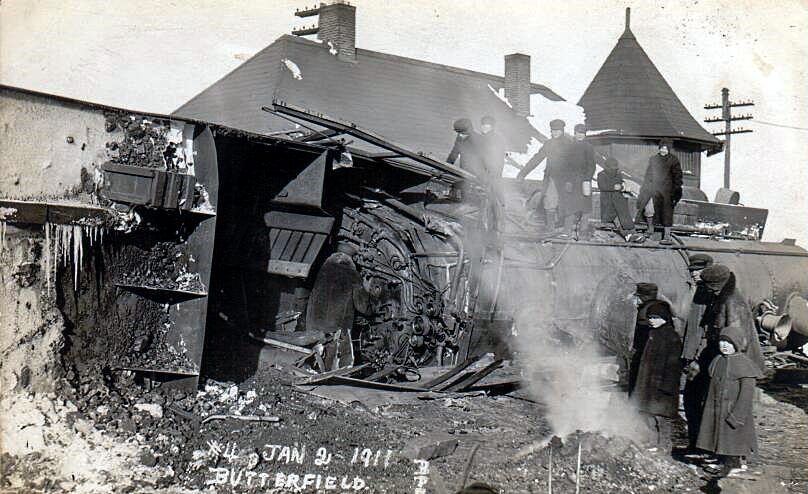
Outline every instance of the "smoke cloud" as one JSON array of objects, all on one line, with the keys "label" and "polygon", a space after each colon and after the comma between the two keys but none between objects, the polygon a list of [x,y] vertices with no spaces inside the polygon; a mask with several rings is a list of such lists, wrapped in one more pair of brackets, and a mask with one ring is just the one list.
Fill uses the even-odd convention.
[{"label": "smoke cloud", "polygon": [[[539,184],[499,178],[486,188],[500,190],[505,204],[505,213],[500,217],[499,229],[507,234],[502,236],[501,253],[492,243],[492,235],[466,235],[467,249],[486,253],[479,292],[480,300],[496,303],[495,312],[513,314],[513,335],[511,348],[521,368],[531,397],[546,407],[547,418],[555,435],[563,437],[580,430],[639,440],[643,437],[644,423],[624,392],[618,389],[612,379],[617,373],[615,360],[606,355],[599,340],[600,327],[590,327],[586,320],[555,322],[554,302],[559,292],[566,297],[576,292],[576,284],[591,282],[585,279],[563,279],[554,271],[555,263],[571,262],[574,252],[563,252],[563,245],[526,241],[524,235],[544,232],[536,220],[544,216],[535,199],[527,200]],[[625,283],[625,327],[615,332],[622,334],[633,330],[636,311],[628,299],[634,287],[630,279]],[[589,313],[589,307],[581,307],[583,313]],[[510,234],[522,234],[522,239]]]}]

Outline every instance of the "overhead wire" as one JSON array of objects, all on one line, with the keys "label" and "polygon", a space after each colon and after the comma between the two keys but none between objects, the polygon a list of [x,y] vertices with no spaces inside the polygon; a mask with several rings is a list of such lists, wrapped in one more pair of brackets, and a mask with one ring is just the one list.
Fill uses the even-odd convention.
[{"label": "overhead wire", "polygon": [[803,131],[808,131],[808,128],[804,127],[794,126],[765,121],[759,120],[760,119],[755,119],[750,122],[755,123],[777,127]]}]

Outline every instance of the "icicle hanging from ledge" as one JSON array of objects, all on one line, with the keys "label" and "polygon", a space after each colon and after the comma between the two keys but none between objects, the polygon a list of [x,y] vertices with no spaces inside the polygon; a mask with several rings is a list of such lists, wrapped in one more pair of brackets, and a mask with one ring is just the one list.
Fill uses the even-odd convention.
[{"label": "icicle hanging from ledge", "polygon": [[88,225],[65,225],[45,223],[45,246],[46,280],[47,293],[51,292],[51,275],[55,284],[60,261],[63,267],[67,267],[71,262],[73,267],[74,290],[78,292],[78,285],[83,259],[83,241],[85,234],[88,238],[91,246],[95,244],[103,244],[103,227]]}]

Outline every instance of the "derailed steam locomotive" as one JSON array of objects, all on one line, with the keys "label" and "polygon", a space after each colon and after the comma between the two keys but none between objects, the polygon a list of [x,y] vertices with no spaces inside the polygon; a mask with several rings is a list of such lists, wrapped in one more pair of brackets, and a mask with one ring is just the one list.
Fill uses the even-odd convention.
[{"label": "derailed steam locomotive", "polygon": [[[520,202],[539,185],[535,182],[509,183],[507,218],[499,232],[485,228],[479,214],[484,189],[475,190],[473,175],[353,126],[276,102],[270,110],[314,127],[274,136],[258,135],[201,121],[138,113],[4,87],[3,96],[11,108],[28,108],[16,114],[19,137],[9,151],[23,157],[60,152],[55,171],[82,184],[71,202],[26,197],[4,198],[2,220],[29,234],[40,229],[49,263],[45,277],[55,285],[55,303],[71,324],[76,360],[92,354],[111,368],[133,370],[161,380],[195,385],[203,362],[206,331],[244,335],[301,353],[300,364],[321,371],[367,363],[368,372],[457,363],[489,350],[505,354],[512,333],[549,330],[572,341],[597,339],[617,355],[628,346],[635,312],[628,299],[636,281],[655,282],[682,318],[691,300],[686,255],[703,251],[732,268],[762,333],[780,348],[796,348],[808,339],[808,252],[792,244],[756,241],[762,233],[761,210],[685,199],[680,207],[708,209],[729,227],[709,234],[680,225],[676,245],[627,244],[608,230],[599,231],[593,240],[577,241],[550,236],[524,212]],[[70,138],[54,152],[20,136],[68,132]],[[103,245],[86,230],[106,230]],[[67,269],[69,252],[85,254],[72,259],[76,269]],[[340,135],[368,144],[357,148]],[[465,198],[457,193],[464,182]]]}]

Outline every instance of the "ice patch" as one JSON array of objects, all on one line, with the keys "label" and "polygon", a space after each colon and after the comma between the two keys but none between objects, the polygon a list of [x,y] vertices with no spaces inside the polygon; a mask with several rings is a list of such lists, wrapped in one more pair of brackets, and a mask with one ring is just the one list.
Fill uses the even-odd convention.
[{"label": "ice patch", "polygon": [[587,135],[592,136],[604,134],[609,133],[619,133],[618,129],[595,129],[593,130],[589,130],[587,131]]},{"label": "ice patch", "polygon": [[298,80],[302,80],[302,74],[300,69],[298,65],[294,62],[285,58],[281,60],[287,68],[292,74],[294,79]]}]

